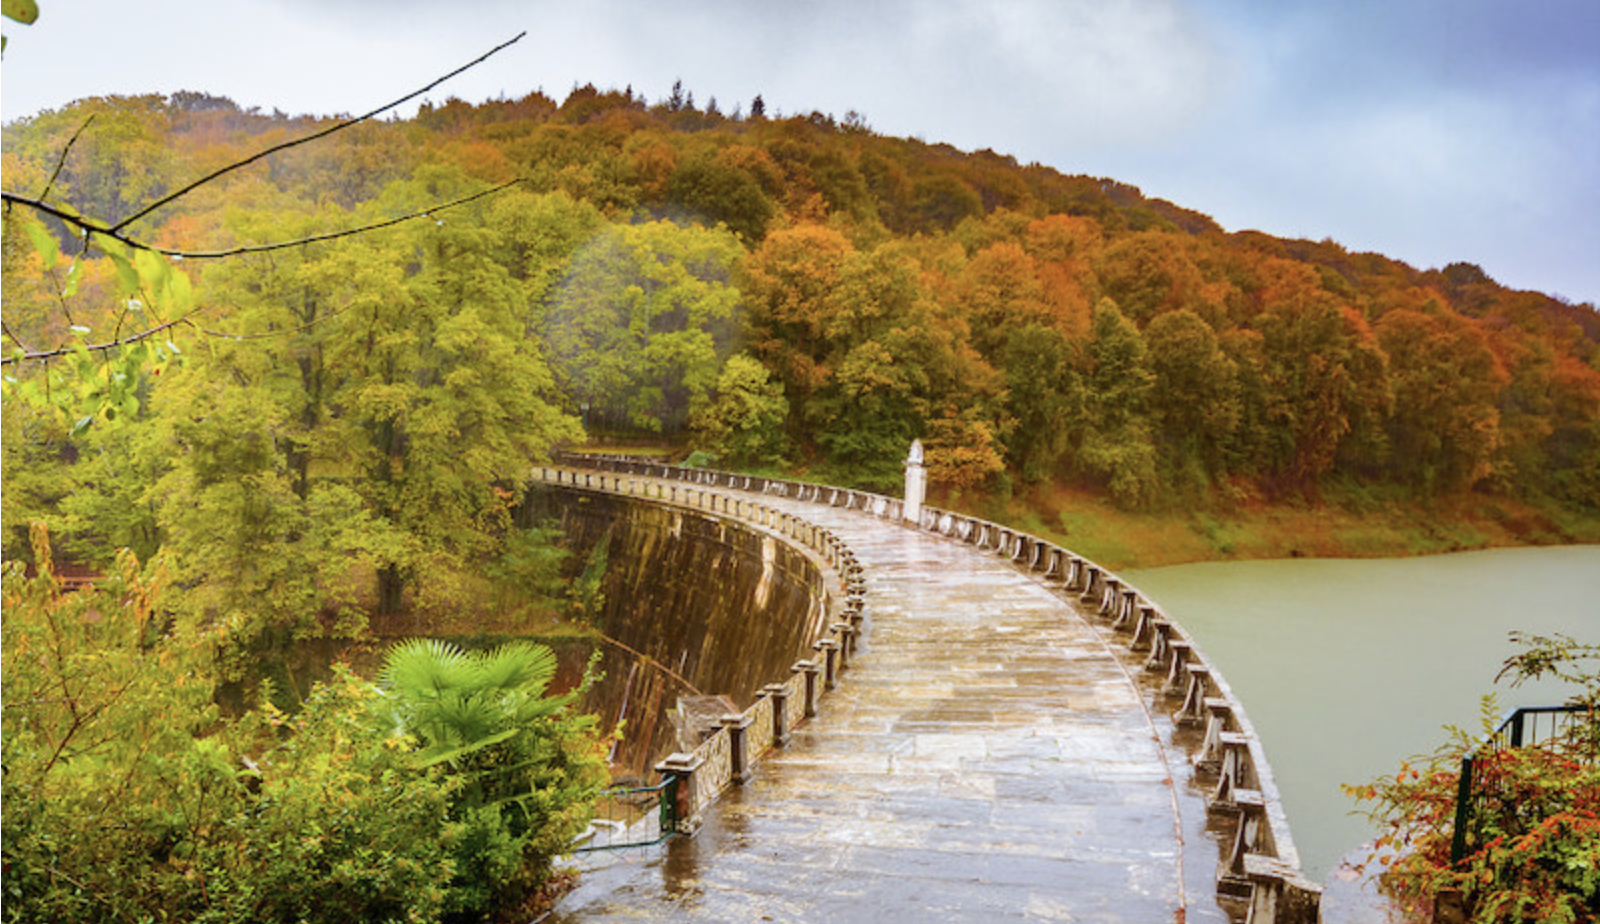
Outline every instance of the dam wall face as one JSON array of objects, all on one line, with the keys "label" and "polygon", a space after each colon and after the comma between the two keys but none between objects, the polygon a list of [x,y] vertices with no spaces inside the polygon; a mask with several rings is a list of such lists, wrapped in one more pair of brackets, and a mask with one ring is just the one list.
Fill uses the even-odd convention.
[{"label": "dam wall face", "polygon": [[607,562],[600,587],[604,597],[593,626],[606,636],[600,644],[602,679],[589,689],[582,707],[601,716],[604,731],[621,724],[621,735],[610,756],[619,774],[650,779],[652,765],[673,752],[691,750],[724,714],[744,710],[772,680],[789,676],[796,660],[811,656],[814,643],[823,636],[834,594],[822,565],[793,544],[733,518],[683,507],[568,487],[535,486],[530,492],[524,515],[558,522],[572,556],[568,566],[580,571],[601,547]]}]

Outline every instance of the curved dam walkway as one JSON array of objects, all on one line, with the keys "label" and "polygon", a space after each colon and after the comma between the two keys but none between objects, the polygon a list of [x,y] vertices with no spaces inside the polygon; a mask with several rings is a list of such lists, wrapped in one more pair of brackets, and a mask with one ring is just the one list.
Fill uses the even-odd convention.
[{"label": "curved dam walkway", "polygon": [[966,921],[1179,922],[1243,920],[1246,903],[1219,896],[1218,871],[1234,838],[1235,821],[1206,810],[1215,777],[1194,769],[1202,729],[1173,722],[1173,697],[1090,605],[998,555],[862,512],[762,495],[760,501],[830,530],[850,548],[865,573],[866,616],[855,655],[815,717],[795,728],[786,746],[768,752],[745,783],[727,787],[693,837],[675,837],[661,846],[585,856],[579,885],[547,919],[552,922],[829,922]]}]

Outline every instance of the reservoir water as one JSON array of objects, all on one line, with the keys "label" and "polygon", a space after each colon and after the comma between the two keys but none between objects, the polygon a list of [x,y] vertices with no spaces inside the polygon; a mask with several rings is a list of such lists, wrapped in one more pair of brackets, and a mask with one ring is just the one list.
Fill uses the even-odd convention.
[{"label": "reservoir water", "polygon": [[1558,684],[1514,688],[1492,683],[1504,660],[1516,650],[1508,641],[1509,632],[1570,635],[1582,641],[1600,642],[1600,545],[1482,551],[1406,559],[1356,560],[1289,560],[1207,563],[1128,571],[1121,573],[1190,631],[1241,699],[1267,750],[1307,876],[1322,881],[1346,854],[1376,835],[1368,820],[1349,813],[1358,806],[1340,791],[1340,783],[1361,783],[1397,768],[1404,758],[1432,751],[1447,740],[1446,724],[1478,731],[1481,695],[1495,692],[1499,707],[1563,702],[1571,690]]}]

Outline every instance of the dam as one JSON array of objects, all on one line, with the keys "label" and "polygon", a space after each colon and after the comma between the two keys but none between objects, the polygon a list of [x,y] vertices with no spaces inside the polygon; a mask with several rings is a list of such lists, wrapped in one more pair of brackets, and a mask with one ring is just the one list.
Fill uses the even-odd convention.
[{"label": "dam", "polygon": [[760,686],[748,678],[696,750],[672,754],[654,769],[679,782],[677,825],[695,835],[585,861],[581,885],[558,905],[550,921],[818,921],[971,920],[1316,922],[1319,888],[1303,878],[1266,760],[1239,703],[1182,629],[1118,577],[1072,553],[1013,530],[928,507],[909,512],[900,500],[839,489],[596,457],[570,457],[537,472],[537,481],[576,495],[669,510],[694,530],[739,533],[747,557],[770,541],[797,551],[816,571],[792,560],[784,570],[796,579],[785,645],[814,634],[813,655],[784,668],[757,656],[775,676]]}]

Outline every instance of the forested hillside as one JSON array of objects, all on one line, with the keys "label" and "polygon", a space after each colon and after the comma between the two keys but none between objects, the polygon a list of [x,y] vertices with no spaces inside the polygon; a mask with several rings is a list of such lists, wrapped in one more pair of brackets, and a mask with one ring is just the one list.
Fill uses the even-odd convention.
[{"label": "forested hillside", "polygon": [[[555,657],[522,641],[471,654],[438,637],[537,634],[559,612],[565,633],[587,631],[606,558],[569,562],[523,499],[530,468],[560,444],[644,438],[731,464],[895,491],[910,441],[923,439],[938,499],[1037,517],[1036,499],[1063,492],[1104,515],[1166,522],[1247,509],[1325,511],[1354,503],[1445,516],[1464,497],[1552,524],[1524,531],[1548,542],[1573,538],[1562,522],[1600,523],[1600,320],[1593,307],[1503,288],[1468,263],[1428,272],[1337,246],[1235,232],[1120,183],[874,133],[856,117],[769,117],[757,100],[726,115],[679,89],[663,104],[585,87],[566,97],[425,106],[414,119],[360,122],[259,113],[204,94],[90,100],[5,126],[3,466],[6,920],[530,920],[561,885],[550,864],[583,828],[605,775],[602,731],[552,691]],[[282,666],[304,640],[367,641],[421,633],[435,637],[391,649],[380,677],[343,670],[308,688]],[[193,186],[217,169],[315,132],[329,133]]]},{"label": "forested hillside", "polygon": [[[263,253],[177,262],[84,254],[63,225],[10,206],[5,219],[5,554],[26,557],[25,522],[43,516],[70,557],[104,563],[118,546],[167,551],[213,606],[282,610],[275,622],[327,608],[351,559],[371,565],[378,610],[398,609],[408,593],[447,594],[458,565],[498,553],[527,465],[558,441],[653,434],[720,455],[722,465],[787,466],[828,481],[892,489],[910,440],[924,440],[936,489],[973,495],[1053,483],[1096,492],[1124,509],[1154,511],[1307,500],[1353,485],[1416,501],[1475,491],[1592,511],[1600,507],[1600,319],[1593,307],[1501,287],[1470,263],[1426,271],[1336,245],[1225,232],[1209,219],[1116,182],[874,133],[855,115],[768,117],[758,99],[727,114],[679,89],[664,103],[585,86],[567,96],[425,106],[414,119],[365,123],[228,175],[127,226],[125,234],[172,250],[214,252],[379,222],[521,179],[501,192],[379,231]],[[263,113],[203,94],[92,100],[5,126],[4,187],[113,224],[207,171],[332,121]],[[89,349],[161,327],[131,347]]]}]

